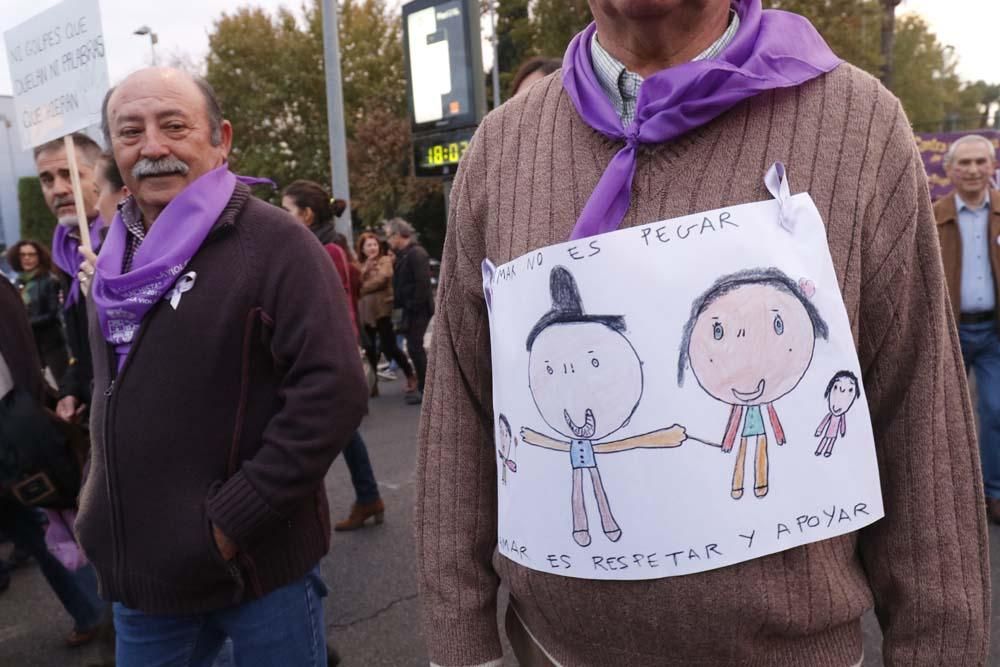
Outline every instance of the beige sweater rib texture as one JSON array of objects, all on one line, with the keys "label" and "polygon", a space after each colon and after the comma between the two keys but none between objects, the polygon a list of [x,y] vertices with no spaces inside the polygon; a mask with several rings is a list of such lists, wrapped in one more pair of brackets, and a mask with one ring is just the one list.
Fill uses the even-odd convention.
[{"label": "beige sweater rib texture", "polygon": [[420,580],[430,660],[448,666],[483,664],[502,655],[495,614],[500,579],[509,584],[517,611],[542,646],[563,665],[637,666],[710,665],[843,667],[855,663],[863,650],[859,617],[874,604],[884,631],[886,665],[982,665],[986,662],[990,611],[988,545],[974,426],[956,331],[949,308],[925,176],[908,122],[896,99],[871,77],[844,64],[832,72],[797,88],[762,94],[674,142],[640,149],[631,205],[624,227],[769,198],[762,181],[766,168],[777,159],[786,163],[793,192],[810,192],[827,225],[829,246],[857,344],[874,426],[886,517],[863,531],[713,571],[651,581],[619,582],[572,579],[526,569],[496,554],[496,455],[493,443],[490,340],[479,265],[486,256],[498,265],[531,250],[566,240],[604,168],[620,146],[585,126],[564,92],[558,72],[486,117],[460,166],[452,195],[430,370],[419,437],[417,534]]}]

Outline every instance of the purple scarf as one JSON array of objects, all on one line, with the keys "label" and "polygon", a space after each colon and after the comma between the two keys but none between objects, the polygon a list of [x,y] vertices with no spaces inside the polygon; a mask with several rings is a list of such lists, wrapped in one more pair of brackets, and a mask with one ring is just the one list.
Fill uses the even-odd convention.
[{"label": "purple scarf", "polygon": [[734,0],[733,5],[740,18],[740,25],[732,42],[714,59],[688,62],[662,70],[643,81],[638,97],[635,121],[625,128],[594,73],[589,49],[597,27],[593,23],[571,41],[563,60],[563,86],[585,124],[607,137],[627,143],[612,159],[587,202],[573,231],[572,240],[616,230],[629,209],[638,145],[667,142],[708,123],[740,102],[767,90],[796,86],[830,71],[842,62],[829,48],[819,34],[804,17],[782,11],[761,9],[761,0]]},{"label": "purple scarf", "polygon": [[[71,285],[64,302],[64,308],[68,310],[79,300],[79,282],[78,278],[79,266],[84,258],[79,254],[80,238],[69,233],[76,227],[74,226],[59,224],[55,231],[52,242],[52,258],[55,264],[71,278]],[[105,223],[99,215],[89,227],[92,246],[95,253],[99,251],[101,244],[100,231],[105,227]]]},{"label": "purple scarf", "polygon": [[161,212],[133,258],[131,270],[123,275],[122,270],[127,240],[127,232],[120,212],[115,216],[97,262],[92,294],[105,339],[115,347],[120,369],[144,317],[168,292],[202,244],[232,197],[238,179],[224,164],[193,181]]}]

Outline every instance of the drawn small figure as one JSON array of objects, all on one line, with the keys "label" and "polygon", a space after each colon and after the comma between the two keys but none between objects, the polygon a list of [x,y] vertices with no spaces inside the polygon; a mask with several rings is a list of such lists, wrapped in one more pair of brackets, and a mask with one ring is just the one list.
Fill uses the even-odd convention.
[{"label": "drawn small figure", "polygon": [[851,371],[839,371],[831,378],[824,395],[828,402],[829,412],[818,427],[814,435],[822,438],[815,452],[816,456],[830,457],[837,438],[846,435],[846,415],[859,395],[859,385],[857,377]]},{"label": "drawn small figure", "polygon": [[585,476],[589,478],[598,506],[603,532],[610,541],[617,543],[623,532],[613,514],[595,455],[626,451],[638,448],[663,448],[679,446],[686,438],[683,427],[676,425],[627,439],[597,443],[628,425],[640,402],[643,391],[643,367],[637,352],[624,334],[626,330],[624,317],[615,315],[591,315],[584,312],[575,279],[565,267],[555,266],[550,273],[551,310],[541,317],[530,332],[526,343],[529,354],[529,383],[531,394],[540,415],[550,428],[566,439],[556,439],[528,428],[521,428],[521,439],[527,444],[569,454],[572,473],[572,537],[578,545],[586,548],[591,542],[584,492]]},{"label": "drawn small figure", "polygon": [[755,441],[754,494],[761,499],[769,490],[768,438],[763,417],[766,412],[778,445],[785,445],[786,436],[773,403],[797,387],[811,363],[817,337],[828,339],[828,327],[808,297],[815,290],[807,280],[797,283],[774,267],[740,271],[720,278],[693,303],[690,319],[685,326],[678,365],[678,385],[683,387],[685,371],[688,361],[700,386],[715,399],[732,406],[721,448],[724,453],[731,452],[738,436],[739,445],[731,487],[731,498],[739,500],[744,494],[744,472],[748,441]]},{"label": "drawn small figure", "polygon": [[516,451],[517,442],[513,437],[511,427],[506,416],[501,413],[498,420],[499,422],[498,455],[501,466],[501,480],[503,485],[507,485],[507,476],[508,470],[512,473],[517,473],[517,466],[514,454]]}]

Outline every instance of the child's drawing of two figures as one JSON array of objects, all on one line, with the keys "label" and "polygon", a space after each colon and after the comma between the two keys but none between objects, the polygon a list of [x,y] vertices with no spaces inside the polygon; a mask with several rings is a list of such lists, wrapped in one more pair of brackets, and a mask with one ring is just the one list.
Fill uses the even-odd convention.
[{"label": "child's drawing of two figures", "polygon": [[[608,441],[609,436],[627,427],[642,398],[644,379],[643,362],[627,337],[624,316],[586,314],[575,279],[566,268],[557,265],[550,274],[551,309],[540,318],[527,337],[530,392],[541,417],[558,436],[554,438],[526,427],[519,433],[524,443],[569,454],[572,473],[572,535],[577,545],[588,546],[591,541],[584,491],[588,478],[597,502],[603,534],[614,543],[623,533],[614,516],[595,456],[642,448],[674,448],[692,438],[680,424],[629,438]],[[759,499],[768,493],[768,442],[765,414],[778,446],[787,441],[774,402],[791,392],[800,382],[811,364],[817,338],[828,339],[828,327],[810,299],[814,290],[809,282],[797,283],[775,268],[740,271],[719,279],[695,301],[684,331],[678,366],[678,384],[682,387],[688,364],[700,387],[712,397],[732,407],[720,449],[726,454],[737,448],[730,495],[737,500],[743,496],[748,445],[754,444],[753,491]],[[844,416],[858,394],[857,378],[840,373],[833,379],[827,392],[830,413],[817,432],[827,429],[817,454],[831,452],[837,431],[844,435]],[[509,454],[510,440],[500,448],[501,460]],[[853,378],[852,392],[844,390]]]}]

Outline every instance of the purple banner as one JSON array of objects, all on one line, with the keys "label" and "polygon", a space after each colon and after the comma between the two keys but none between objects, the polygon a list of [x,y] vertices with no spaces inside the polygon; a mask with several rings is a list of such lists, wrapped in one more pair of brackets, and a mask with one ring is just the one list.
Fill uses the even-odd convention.
[{"label": "purple banner", "polygon": [[[988,130],[941,133],[915,133],[915,139],[922,158],[924,167],[927,174],[931,197],[934,202],[952,190],[951,184],[945,172],[944,165],[944,156],[949,146],[960,137],[971,134],[978,134],[988,139],[992,142],[997,153],[998,166],[1000,162],[1000,131]],[[993,178],[993,188],[1000,190],[1000,165]]]}]

